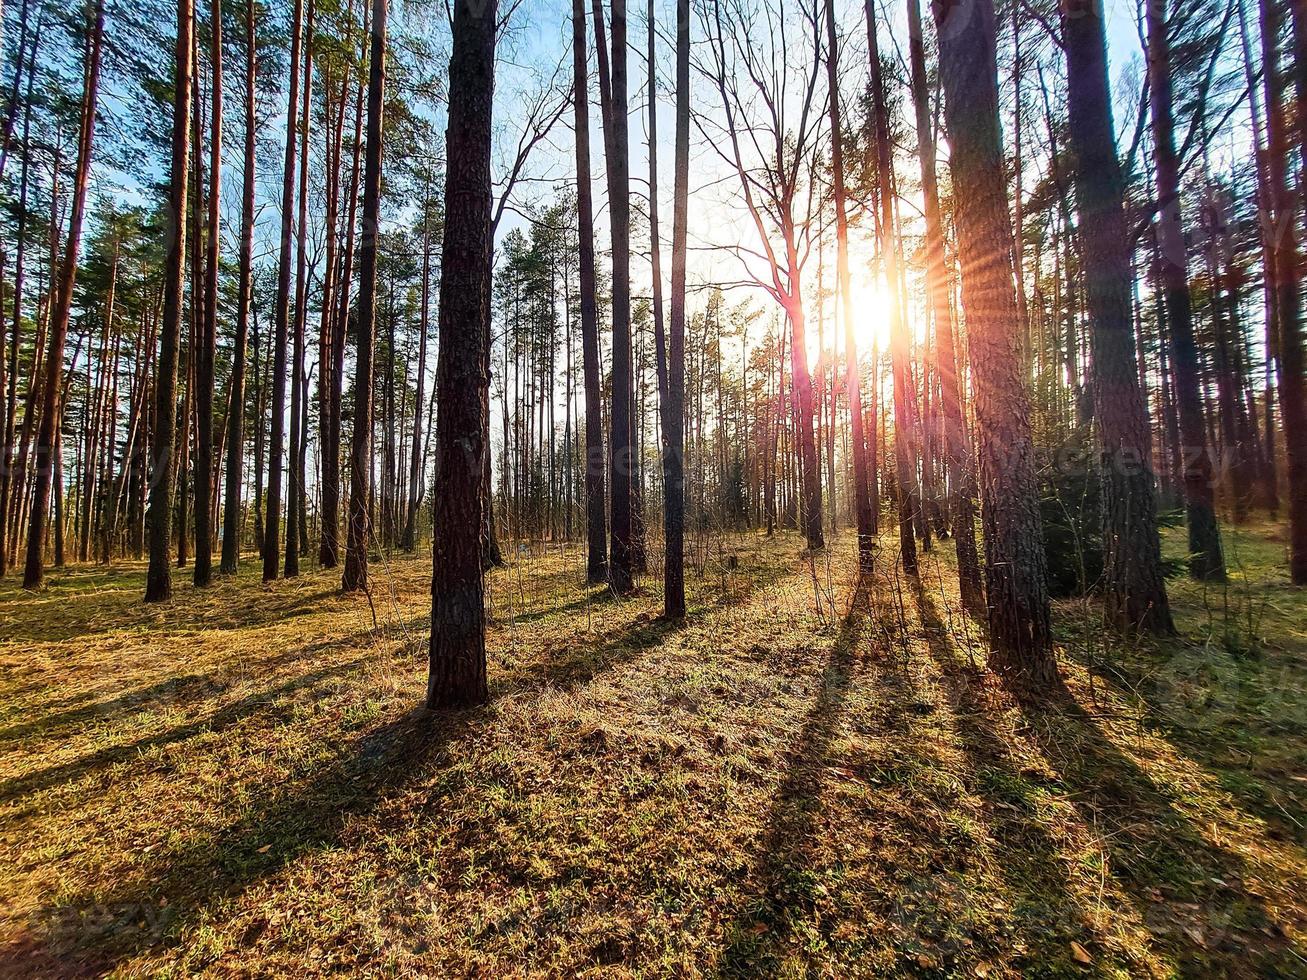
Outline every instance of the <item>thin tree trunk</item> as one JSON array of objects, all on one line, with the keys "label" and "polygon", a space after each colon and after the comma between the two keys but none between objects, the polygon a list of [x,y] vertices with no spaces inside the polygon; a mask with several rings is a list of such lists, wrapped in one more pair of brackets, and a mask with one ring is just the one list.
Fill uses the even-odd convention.
[{"label": "thin tree trunk", "polygon": [[1156,231],[1160,275],[1170,340],[1170,357],[1177,403],[1181,441],[1179,456],[1185,497],[1189,542],[1189,573],[1197,580],[1224,580],[1225,572],[1219,529],[1215,512],[1213,466],[1208,447],[1188,273],[1186,247],[1182,231],[1178,157],[1175,150],[1172,111],[1170,58],[1164,0],[1159,0],[1147,7],[1150,113],[1153,131],[1154,165],[1158,211]]},{"label": "thin tree trunk", "polygon": [[40,424],[36,446],[36,480],[31,512],[23,588],[38,589],[43,581],[43,538],[52,480],[59,469],[59,433],[62,421],[62,374],[64,351],[71,312],[89,180],[89,174],[94,137],[104,22],[103,0],[97,0],[90,43],[68,235],[61,270],[53,299],[48,352],[46,356]]},{"label": "thin tree trunk", "polygon": [[911,342],[900,299],[898,265],[899,244],[895,226],[892,151],[888,126],[888,110],[879,54],[873,1],[865,0],[876,139],[881,261],[884,271],[886,295],[890,297],[891,308],[889,312],[894,399],[896,473],[898,484],[898,504],[900,555],[906,573],[915,574],[918,566],[916,544],[913,529],[920,502],[916,473],[916,422],[912,404],[910,350]]},{"label": "thin tree trunk", "polygon": [[690,96],[690,0],[678,0],[676,20],[676,68],[674,162],[673,225],[668,364],[667,409],[664,420],[664,485],[665,513],[664,610],[667,619],[683,618],[686,611],[684,584],[685,462],[684,442],[686,283],[688,228]]},{"label": "thin tree trunk", "polygon": [[360,244],[360,280],[355,388],[354,428],[351,449],[351,489],[348,512],[346,552],[342,586],[345,592],[364,590],[368,587],[367,549],[369,544],[371,518],[369,503],[372,486],[372,400],[375,336],[377,269],[377,239],[381,186],[382,145],[388,0],[372,0],[372,13],[363,190],[362,233]]},{"label": "thin tree trunk", "polygon": [[338,284],[339,296],[332,341],[333,375],[330,393],[330,430],[324,440],[323,454],[322,523],[319,563],[325,568],[335,568],[339,562],[340,504],[340,470],[344,358],[350,310],[349,300],[353,266],[356,218],[361,171],[363,88],[360,84],[356,93],[350,189],[345,241]]},{"label": "thin tree trunk", "polygon": [[[842,117],[839,94],[838,55],[834,0],[825,0],[825,27],[828,47],[827,54],[828,106],[831,130],[831,163],[836,224],[837,274],[840,305],[845,337],[846,377],[846,396],[851,416],[854,496],[860,571],[869,572],[874,564],[875,537],[868,480],[860,370],[852,304],[848,248],[848,226],[845,200]],[[832,499],[832,515],[836,508]],[[832,385],[832,404],[835,399]]]},{"label": "thin tree trunk", "polygon": [[299,106],[299,81],[303,0],[294,0],[289,70],[289,87],[280,220],[280,251],[274,313],[275,322],[272,348],[272,395],[268,479],[265,502],[264,554],[263,581],[277,579],[281,564],[280,523],[282,496],[282,467],[284,453],[288,339],[294,221],[296,162],[296,117]]},{"label": "thin tree trunk", "polygon": [[226,475],[221,562],[220,571],[225,574],[234,574],[238,569],[240,548],[240,517],[244,444],[245,375],[251,302],[256,150],[256,89],[258,60],[254,0],[247,0],[245,7],[246,49],[244,169],[242,180],[241,239],[240,243],[237,318],[229,396]]},{"label": "thin tree trunk", "polygon": [[593,585],[607,579],[606,511],[604,496],[604,458],[598,341],[593,211],[590,166],[588,83],[585,23],[585,0],[573,0],[573,95],[577,190],[581,329],[582,339],[583,383],[585,400],[585,486],[587,521],[587,581]]},{"label": "thin tree trunk", "polygon": [[206,587],[212,579],[212,503],[214,452],[213,398],[218,306],[218,277],[220,261],[220,214],[223,88],[222,70],[221,0],[212,0],[210,20],[211,118],[208,218],[202,325],[196,356],[197,451],[195,469],[195,547],[194,584],[198,587]]},{"label": "thin tree trunk", "polygon": [[18,371],[21,336],[24,277],[27,240],[27,208],[30,166],[31,79],[35,76],[29,76],[27,103],[24,110],[23,145],[16,236],[16,254],[11,338],[9,356],[8,388],[6,394],[6,413],[3,434],[3,444],[0,448],[0,577],[8,573],[10,541],[9,528],[14,530],[13,537],[17,538],[17,528],[10,522],[10,496],[12,491],[15,457],[13,450],[16,426]]},{"label": "thin tree trunk", "polygon": [[178,0],[171,159],[170,208],[174,218],[165,263],[164,292],[155,386],[155,410],[152,428],[153,462],[148,471],[149,503],[145,518],[149,540],[149,560],[145,601],[165,601],[171,597],[171,559],[173,474],[176,413],[177,360],[182,318],[182,299],[186,246],[186,215],[188,196],[191,96],[193,80],[192,39],[194,17],[192,0]]}]

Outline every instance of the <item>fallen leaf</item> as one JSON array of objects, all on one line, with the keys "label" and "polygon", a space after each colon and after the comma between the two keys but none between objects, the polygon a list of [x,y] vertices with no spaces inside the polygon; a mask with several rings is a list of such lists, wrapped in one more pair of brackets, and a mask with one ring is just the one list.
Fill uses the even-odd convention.
[{"label": "fallen leaf", "polygon": [[1092,964],[1092,959],[1089,953],[1078,942],[1072,941],[1070,945],[1073,956],[1077,962],[1087,965]]}]

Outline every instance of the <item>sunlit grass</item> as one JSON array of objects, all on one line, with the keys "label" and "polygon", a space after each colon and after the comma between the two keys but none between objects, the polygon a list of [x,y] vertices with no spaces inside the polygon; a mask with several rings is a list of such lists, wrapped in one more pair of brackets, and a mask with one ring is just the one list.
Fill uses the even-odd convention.
[{"label": "sunlit grass", "polygon": [[141,607],[142,568],[58,572],[40,597],[0,585],[0,893],[1,967],[41,974],[116,971],[123,975],[315,973],[572,973],[595,967],[665,974],[1184,975],[1301,974],[1307,867],[1303,780],[1307,602],[1279,578],[1276,530],[1260,527],[1231,541],[1241,571],[1220,603],[1189,582],[1171,584],[1185,640],[1158,646],[1105,640],[1087,603],[1063,604],[1056,617],[1074,704],[1020,708],[981,671],[983,639],[958,611],[945,541],[914,583],[892,573],[890,538],[868,595],[853,596],[850,533],[812,566],[793,537],[709,536],[694,541],[687,623],[663,623],[656,576],[630,601],[584,587],[580,553],[536,548],[490,576],[490,706],[442,718],[423,714],[430,558],[375,561],[372,599],[340,596],[326,571],[263,587],[251,561],[238,578],[197,594],[182,576],[172,605]]}]

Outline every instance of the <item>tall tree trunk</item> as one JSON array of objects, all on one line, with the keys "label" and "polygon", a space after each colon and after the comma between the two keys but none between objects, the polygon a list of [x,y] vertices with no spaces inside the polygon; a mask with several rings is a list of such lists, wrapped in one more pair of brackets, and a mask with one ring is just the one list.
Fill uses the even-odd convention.
[{"label": "tall tree trunk", "polygon": [[673,224],[667,396],[667,408],[664,421],[664,516],[665,522],[664,611],[668,620],[684,617],[686,610],[684,582],[685,468],[684,456],[686,283],[688,227],[690,97],[690,0],[677,0]]},{"label": "tall tree trunk", "polygon": [[[1124,211],[1124,183],[1117,154],[1107,72],[1106,45],[1101,9],[1094,0],[1062,0],[1062,32],[1068,67],[1069,137],[1076,163],[1074,175],[1087,303],[1091,317],[1092,384],[1103,498],[1104,596],[1106,620],[1120,629],[1166,634],[1174,631],[1162,572],[1147,417],[1140,387],[1131,309],[1131,248]],[[1149,17],[1154,17],[1160,1],[1149,5]]]},{"label": "tall tree trunk", "polygon": [[220,571],[225,574],[234,574],[238,568],[240,547],[241,502],[245,417],[245,375],[251,302],[256,150],[256,89],[258,60],[254,0],[246,0],[245,10],[246,44],[244,171],[242,177],[241,236],[239,259],[237,320],[229,395],[227,454],[222,549]]},{"label": "tall tree trunk", "polygon": [[410,552],[415,549],[417,534],[416,528],[419,503],[419,486],[422,475],[421,465],[422,445],[422,407],[425,397],[425,381],[429,319],[430,239],[429,219],[430,203],[429,178],[423,201],[421,288],[420,296],[419,327],[420,331],[411,452],[405,525],[401,544],[404,550]]},{"label": "tall tree trunk", "polygon": [[[612,37],[609,108],[605,115],[608,189],[612,254],[611,302],[612,308],[611,397],[609,451],[609,478],[611,525],[609,581],[616,593],[628,593],[634,588],[635,544],[633,537],[633,470],[631,424],[633,394],[630,292],[630,224],[627,83],[627,35],[626,0],[612,0]],[[595,21],[599,47],[603,49],[602,20]],[[601,97],[604,86],[604,53],[600,54]]]},{"label": "tall tree trunk", "polygon": [[65,343],[70,319],[87,195],[97,107],[104,20],[103,0],[97,0],[90,41],[68,236],[61,269],[53,298],[49,335],[49,348],[45,358],[40,425],[36,445],[36,478],[31,510],[23,588],[38,589],[43,582],[43,540],[52,479],[58,471],[59,435],[62,424],[62,373]]},{"label": "tall tree trunk", "polygon": [[[1279,56],[1276,42],[1281,17],[1274,0],[1261,0],[1263,67],[1268,128],[1267,173],[1271,202],[1270,219],[1274,249],[1272,265],[1279,315],[1277,371],[1288,467],[1290,534],[1290,577],[1295,585],[1307,585],[1307,399],[1300,303],[1301,280],[1297,214],[1286,171],[1290,140],[1279,85]],[[1299,58],[1298,72],[1307,71]]]},{"label": "tall tree trunk", "polygon": [[299,105],[299,73],[303,0],[294,0],[289,69],[289,87],[282,191],[281,195],[280,250],[274,312],[275,321],[272,348],[272,394],[268,478],[265,500],[264,554],[263,581],[271,581],[277,579],[281,564],[280,525],[285,430],[287,355],[294,221],[296,162],[296,118]]},{"label": "tall tree trunk", "polygon": [[446,157],[445,217],[439,314],[439,355],[436,384],[440,410],[436,419],[437,464],[443,491],[437,496],[434,520],[432,615],[427,706],[434,709],[481,703],[487,699],[483,570],[480,551],[484,438],[482,390],[487,381],[482,338],[490,263],[490,168],[497,0],[475,5],[469,0],[454,0]]},{"label": "tall tree trunk", "polygon": [[194,18],[193,0],[178,0],[170,187],[169,205],[173,220],[165,261],[164,292],[156,369],[154,422],[151,427],[153,459],[148,471],[149,501],[145,519],[149,541],[149,559],[145,601],[165,601],[171,597],[171,559],[173,475],[176,416],[177,361],[182,320],[182,300],[186,245],[186,216],[188,197],[191,97],[193,78],[192,45]]},{"label": "tall tree trunk", "polygon": [[[837,274],[840,305],[845,338],[846,376],[846,396],[851,417],[854,506],[857,527],[859,566],[864,573],[873,567],[875,542],[868,478],[860,370],[851,295],[848,249],[848,226],[845,199],[842,118],[839,93],[838,54],[834,0],[825,0],[825,27],[828,47],[827,54],[828,107],[831,130],[831,165],[836,222]],[[832,499],[832,515],[836,507]]]},{"label": "tall tree trunk", "polygon": [[961,603],[972,616],[985,615],[985,601],[975,533],[976,477],[970,430],[963,406],[963,385],[951,308],[937,176],[934,125],[929,108],[923,36],[919,0],[908,0],[909,55],[924,205],[926,240],[926,277],[935,329],[936,355],[949,482],[952,499],[948,508],[956,547]]},{"label": "tall tree trunk", "polygon": [[360,245],[360,279],[355,389],[354,429],[351,446],[351,490],[348,509],[346,553],[342,585],[345,592],[364,590],[368,587],[367,551],[370,537],[370,508],[372,457],[372,400],[375,336],[377,272],[377,238],[380,207],[386,39],[389,0],[372,0],[372,13],[363,187],[362,234]]},{"label": "tall tree trunk", "polygon": [[978,428],[983,528],[986,554],[990,666],[1019,685],[1043,691],[1059,683],[1052,645],[1046,563],[1037,495],[1028,392],[1021,366],[1019,328],[1010,251],[993,245],[1006,241],[1009,220],[998,111],[995,18],[991,0],[935,0],[933,10],[940,39],[940,64],[954,183],[963,306],[968,326]]},{"label": "tall tree trunk", "polygon": [[197,449],[195,471],[195,531],[196,535],[194,583],[198,588],[208,586],[212,576],[212,501],[214,454],[213,398],[218,308],[218,277],[220,262],[220,216],[223,86],[222,67],[221,0],[212,0],[210,17],[211,119],[208,218],[202,326],[196,358]]},{"label": "tall tree trunk", "polygon": [[28,77],[27,104],[24,109],[23,144],[16,235],[16,254],[11,338],[9,352],[8,388],[6,394],[6,413],[3,434],[3,443],[0,447],[0,577],[8,573],[10,541],[9,531],[12,526],[16,538],[18,529],[10,522],[10,496],[12,491],[15,459],[13,451],[16,425],[19,355],[20,350],[25,263],[27,242],[27,208],[30,168],[30,136],[32,79],[34,75]]},{"label": "tall tree trunk", "polygon": [[340,471],[344,354],[348,331],[356,220],[361,167],[363,87],[360,83],[356,92],[354,130],[349,199],[346,223],[346,235],[338,284],[339,295],[332,341],[332,383],[329,395],[330,427],[323,444],[322,528],[319,560],[323,568],[335,568],[339,562],[340,504]]},{"label": "tall tree trunk", "polygon": [[304,424],[305,392],[307,293],[308,149],[311,116],[315,1],[308,0],[307,14],[303,47],[304,61],[301,97],[299,174],[294,328],[291,379],[290,434],[289,438],[287,512],[284,572],[286,577],[298,577],[301,546],[304,542],[305,485],[304,444],[307,438]]},{"label": "tall tree trunk", "polygon": [[581,329],[582,336],[583,383],[585,396],[585,484],[587,523],[587,581],[592,584],[606,581],[607,575],[606,510],[604,496],[604,457],[598,340],[593,210],[590,170],[588,87],[588,65],[585,28],[585,0],[573,0],[573,95],[577,190]]},{"label": "tall tree trunk", "polygon": [[1186,247],[1182,231],[1178,157],[1175,148],[1172,108],[1170,57],[1164,0],[1148,4],[1148,76],[1158,213],[1156,229],[1160,275],[1170,340],[1170,354],[1181,436],[1180,456],[1189,538],[1189,572],[1198,580],[1223,580],[1225,575],[1222,548],[1214,504],[1213,466],[1208,447],[1188,275]]},{"label": "tall tree trunk", "polygon": [[916,420],[914,416],[910,360],[911,342],[900,298],[898,264],[899,245],[894,216],[894,190],[892,149],[890,143],[888,109],[879,53],[873,0],[864,0],[868,39],[876,141],[881,261],[884,271],[886,295],[891,298],[889,311],[894,398],[895,446],[900,547],[900,554],[905,573],[916,574],[917,552],[913,528],[920,504],[916,473]]}]

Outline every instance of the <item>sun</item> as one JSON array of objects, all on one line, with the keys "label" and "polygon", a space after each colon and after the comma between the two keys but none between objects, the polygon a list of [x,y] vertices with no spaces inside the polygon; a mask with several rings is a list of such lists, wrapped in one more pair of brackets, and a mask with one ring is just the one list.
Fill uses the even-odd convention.
[{"label": "sun", "polygon": [[855,336],[860,350],[870,350],[874,345],[883,351],[888,347],[890,336],[890,324],[893,308],[891,297],[882,280],[877,275],[865,278],[855,278],[851,284],[851,302]]}]

